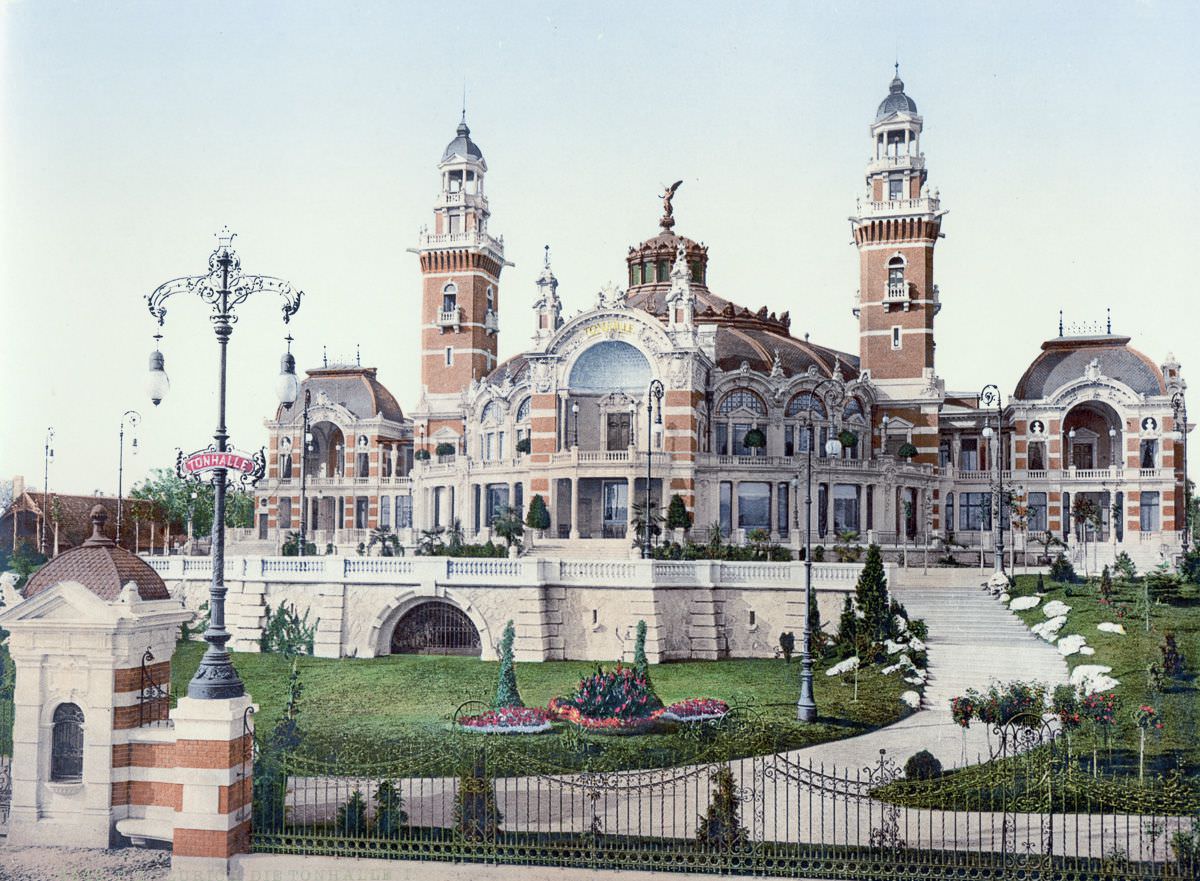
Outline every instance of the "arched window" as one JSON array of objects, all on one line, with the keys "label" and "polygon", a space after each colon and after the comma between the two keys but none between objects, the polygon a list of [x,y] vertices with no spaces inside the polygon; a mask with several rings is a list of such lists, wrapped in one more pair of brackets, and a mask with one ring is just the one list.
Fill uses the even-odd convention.
[{"label": "arched window", "polygon": [[784,456],[807,455],[810,449],[819,457],[824,456],[829,433],[828,413],[824,402],[810,391],[800,391],[790,399],[785,409],[784,442]]},{"label": "arched window", "polygon": [[903,257],[898,255],[891,258],[888,262],[888,296],[891,297],[904,295],[905,270],[905,262]]},{"label": "arched window", "polygon": [[490,401],[484,408],[481,415],[481,422],[499,422],[501,417],[500,408],[499,404],[495,401]]},{"label": "arched window", "polygon": [[843,417],[848,419],[855,417],[864,417],[864,410],[860,401],[854,397],[848,398],[843,411]]},{"label": "arched window", "polygon": [[766,451],[764,447],[747,445],[745,441],[752,430],[760,430],[757,422],[767,416],[767,408],[761,397],[749,389],[739,388],[731,391],[722,398],[717,408],[717,418],[713,421],[717,454],[746,456],[763,455]]},{"label": "arched window", "polygon": [[457,307],[457,286],[453,283],[448,283],[443,289],[442,312],[446,313],[455,311]]},{"label": "arched window", "polygon": [[502,412],[499,402],[491,401],[484,408],[481,415],[481,423],[485,428],[481,435],[481,459],[487,461],[505,458],[506,433],[502,426]]},{"label": "arched window", "polygon": [[53,717],[51,763],[51,780],[66,782],[79,781],[82,777],[84,739],[83,735],[84,715],[79,707],[73,703],[62,703],[55,709]]},{"label": "arched window", "polygon": [[525,398],[518,406],[516,414],[516,422],[521,423],[529,421],[530,416],[531,402],[531,398]]},{"label": "arched window", "polygon": [[518,406],[516,413],[516,424],[515,431],[516,441],[519,447],[523,441],[527,441],[531,438],[529,422],[530,418],[531,403],[531,399],[527,397]]},{"label": "arched window", "polygon": [[367,477],[369,474],[369,438],[365,435],[360,435],[357,440],[356,451],[356,465],[355,476],[359,478]]},{"label": "arched window", "polygon": [[392,444],[383,444],[381,450],[381,472],[383,477],[389,478],[393,475]]},{"label": "arched window", "polygon": [[607,393],[618,391],[640,395],[644,393],[652,377],[649,361],[641,351],[632,345],[621,340],[606,340],[591,345],[580,355],[571,368],[568,385],[572,391]]},{"label": "arched window", "polygon": [[488,312],[495,312],[495,294],[493,286],[489,285],[486,290],[486,307]]}]

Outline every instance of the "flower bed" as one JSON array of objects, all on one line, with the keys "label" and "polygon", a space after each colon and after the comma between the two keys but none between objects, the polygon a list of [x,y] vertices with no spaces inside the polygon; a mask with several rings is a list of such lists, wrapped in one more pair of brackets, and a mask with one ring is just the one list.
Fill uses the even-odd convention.
[{"label": "flower bed", "polygon": [[662,712],[660,718],[670,721],[685,722],[695,722],[708,721],[723,718],[729,711],[729,706],[723,701],[707,698],[700,698],[681,701],[671,705]]},{"label": "flower bed", "polygon": [[534,707],[505,707],[497,710],[490,710],[474,716],[461,717],[457,724],[473,732],[503,734],[535,734],[551,730],[551,716],[545,709]]},{"label": "flower bed", "polygon": [[567,699],[553,698],[547,707],[551,715],[559,720],[569,722],[590,731],[609,734],[632,734],[643,733],[657,726],[664,712],[662,708],[651,711],[646,715],[625,717],[615,716],[594,717],[585,715]]}]

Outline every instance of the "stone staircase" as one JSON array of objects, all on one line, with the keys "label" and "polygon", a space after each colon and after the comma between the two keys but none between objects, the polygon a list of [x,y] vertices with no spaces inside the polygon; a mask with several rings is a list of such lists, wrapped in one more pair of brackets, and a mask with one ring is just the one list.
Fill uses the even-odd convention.
[{"label": "stone staircase", "polygon": [[938,709],[945,708],[952,697],[964,693],[968,688],[985,689],[991,681],[1005,682],[1013,680],[1040,681],[1051,687],[1067,681],[1067,664],[1055,647],[1031,634],[1022,622],[1001,603],[976,586],[949,587],[899,586],[892,591],[912,617],[925,619],[930,631],[928,640],[929,674],[923,705]]},{"label": "stone staircase", "polygon": [[631,554],[631,542],[626,539],[581,539],[575,540],[545,539],[535,541],[534,546],[527,552],[528,556],[553,559],[629,559]]}]

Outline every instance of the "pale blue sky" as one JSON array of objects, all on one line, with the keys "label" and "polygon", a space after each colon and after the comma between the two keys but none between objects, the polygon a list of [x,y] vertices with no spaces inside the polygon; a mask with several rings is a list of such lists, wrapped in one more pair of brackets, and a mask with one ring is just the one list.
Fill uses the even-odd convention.
[{"label": "pale blue sky", "polygon": [[[629,4],[119,3],[10,2],[0,6],[3,30],[0,279],[4,326],[0,473],[41,485],[43,429],[58,430],[52,485],[64,491],[115,490],[117,427],[122,410],[141,409],[143,454],[127,462],[130,479],[208,442],[214,421],[215,347],[201,303],[173,302],[163,341],[173,393],[155,410],[141,392],[153,326],[140,297],[170,276],[202,272],[216,229],[231,225],[247,271],[285,276],[309,294],[292,328],[300,367],[318,364],[323,343],[334,353],[361,352],[407,409],[417,398],[416,258],[405,250],[431,215],[438,160],[456,125],[464,80],[471,129],[488,162],[493,233],[504,234],[510,260],[501,285],[501,355],[524,349],[532,330],[531,302],[543,244],[550,243],[568,313],[588,307],[605,281],[623,279],[626,247],[655,232],[661,184],[683,177],[677,230],[710,245],[710,284],[718,294],[750,306],[792,311],[795,332],[856,352],[851,303],[859,277],[846,219],[862,189],[869,125],[899,53],[902,77],[924,116],[930,181],[949,209],[935,269],[945,305],[938,321],[938,371],[953,389],[975,389],[993,380],[1009,391],[1065,308],[1069,318],[1100,319],[1111,304],[1115,328],[1157,361],[1173,348],[1189,376],[1200,377],[1195,308],[1200,117],[1200,13],[1195,3],[814,4],[646,3]],[[272,301],[244,306],[231,349],[230,431],[247,448],[262,443],[284,331]]]}]

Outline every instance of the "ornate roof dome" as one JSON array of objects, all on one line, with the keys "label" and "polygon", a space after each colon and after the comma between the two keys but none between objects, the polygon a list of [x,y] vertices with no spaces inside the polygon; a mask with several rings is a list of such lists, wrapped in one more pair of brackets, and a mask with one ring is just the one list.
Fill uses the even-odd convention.
[{"label": "ornate roof dome", "polygon": [[[376,379],[377,369],[350,365],[346,366],[332,366],[308,370],[307,376],[301,384],[300,400],[302,404],[304,389],[311,389],[314,401],[321,392],[332,402],[346,407],[357,419],[370,419],[378,415],[395,422],[403,422],[404,416],[400,406],[389,390]],[[281,405],[277,411],[276,422],[296,422],[302,419],[302,406],[293,405],[290,409]]]},{"label": "ornate roof dome", "polygon": [[26,600],[60,583],[68,581],[78,582],[102,599],[109,602],[117,600],[124,586],[131,582],[135,584],[142,600],[170,599],[170,594],[160,576],[142,559],[117,545],[102,533],[108,514],[103,505],[95,505],[90,513],[94,532],[81,546],[61,553],[33,575],[24,591]]},{"label": "ornate roof dome", "polygon": [[1036,357],[1017,384],[1014,395],[1017,400],[1041,400],[1047,398],[1064,385],[1085,375],[1094,360],[1100,374],[1125,384],[1138,394],[1154,396],[1166,394],[1166,386],[1159,368],[1146,356],[1129,346],[1130,337],[1111,335],[1060,337],[1043,342],[1041,353]]},{"label": "ornate roof dome", "polygon": [[918,114],[917,105],[911,98],[904,93],[904,84],[898,74],[898,65],[897,72],[889,86],[889,94],[879,105],[875,121],[880,122],[897,113],[906,113],[914,115]]},{"label": "ornate roof dome", "polygon": [[465,122],[465,116],[457,128],[455,138],[449,143],[444,151],[441,162],[447,162],[456,155],[471,159],[483,160],[481,149],[470,139],[470,130]]}]

